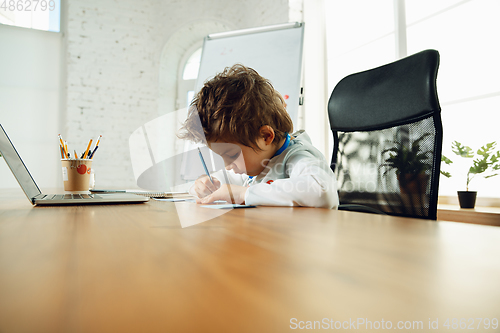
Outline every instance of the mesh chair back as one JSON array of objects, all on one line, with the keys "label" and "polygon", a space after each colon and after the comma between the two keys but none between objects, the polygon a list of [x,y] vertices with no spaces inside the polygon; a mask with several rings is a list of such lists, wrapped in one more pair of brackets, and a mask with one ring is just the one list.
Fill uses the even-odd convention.
[{"label": "mesh chair back", "polygon": [[439,53],[434,50],[427,50],[377,68],[347,76],[338,83],[331,95],[328,106],[328,111],[331,129],[334,137],[334,147],[331,166],[338,178],[340,209],[345,205],[354,204],[372,208],[391,215],[436,219],[442,140],[442,128],[439,103],[436,88],[436,80],[439,63]]}]

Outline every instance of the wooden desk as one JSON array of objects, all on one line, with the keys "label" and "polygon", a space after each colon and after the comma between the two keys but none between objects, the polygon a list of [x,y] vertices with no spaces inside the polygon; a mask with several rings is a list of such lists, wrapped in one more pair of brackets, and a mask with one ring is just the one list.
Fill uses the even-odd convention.
[{"label": "wooden desk", "polygon": [[476,207],[473,209],[462,209],[457,205],[451,205],[439,204],[438,209],[437,215],[438,219],[442,219],[450,221],[462,222],[469,223],[486,225],[490,225],[500,227],[500,208],[496,207]]},{"label": "wooden desk", "polygon": [[[51,207],[32,207],[20,191],[0,191],[0,332],[289,332],[299,324],[333,325],[357,323],[358,318],[376,323],[391,321],[392,331],[429,332],[429,322],[438,319],[439,328],[431,332],[460,332],[451,328],[453,318],[500,318],[500,228],[459,223],[435,222],[322,209],[271,207],[235,210],[201,224],[181,229],[174,203],[154,202],[148,204]],[[184,202],[177,207],[193,214],[211,214],[212,210]],[[424,329],[395,329],[397,324],[412,325],[421,320]],[[476,332],[494,332],[500,329],[477,329],[477,319],[474,326]],[[357,332],[381,331],[367,329],[363,323]],[[450,331],[442,326],[449,317]]]}]

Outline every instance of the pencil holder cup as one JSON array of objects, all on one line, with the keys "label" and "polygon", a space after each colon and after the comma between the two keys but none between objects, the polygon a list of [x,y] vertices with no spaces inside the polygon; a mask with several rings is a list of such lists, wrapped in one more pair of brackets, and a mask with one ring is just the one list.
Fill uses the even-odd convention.
[{"label": "pencil holder cup", "polygon": [[88,191],[89,189],[90,176],[92,171],[91,167],[92,163],[92,160],[86,159],[65,159],[61,160],[62,166],[62,172],[64,187],[64,191]]}]

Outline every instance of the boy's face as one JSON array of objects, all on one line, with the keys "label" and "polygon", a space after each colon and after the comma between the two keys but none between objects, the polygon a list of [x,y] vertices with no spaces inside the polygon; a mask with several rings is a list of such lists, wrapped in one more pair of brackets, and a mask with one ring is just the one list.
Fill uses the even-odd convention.
[{"label": "boy's face", "polygon": [[[259,129],[259,137],[256,142],[258,146],[261,150],[255,150],[239,143],[213,142],[209,144],[210,149],[223,158],[227,170],[232,170],[236,173],[241,174],[246,174],[250,176],[257,176],[264,170],[270,160],[279,148],[273,143],[275,136],[274,130],[270,126],[264,125]],[[283,143],[282,141],[279,145]]]},{"label": "boy's face", "polygon": [[255,151],[251,148],[238,143],[215,142],[210,144],[210,147],[214,152],[222,157],[227,170],[232,170],[238,174],[246,174],[250,176],[256,176],[262,172],[267,164],[266,156],[265,151]]}]

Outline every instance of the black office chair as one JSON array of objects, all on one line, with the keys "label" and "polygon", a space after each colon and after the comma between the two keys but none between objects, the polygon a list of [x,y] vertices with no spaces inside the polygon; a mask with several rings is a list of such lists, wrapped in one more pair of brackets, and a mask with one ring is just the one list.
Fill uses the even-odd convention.
[{"label": "black office chair", "polygon": [[435,50],[426,50],[389,64],[369,70],[347,76],[338,83],[331,94],[328,105],[329,120],[334,139],[331,169],[337,174],[339,189],[340,209],[431,219],[436,220],[442,141],[442,127],[439,103],[436,88],[436,80],[439,63],[439,53]]}]

